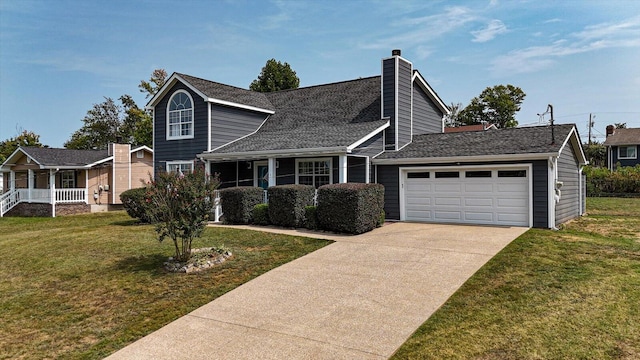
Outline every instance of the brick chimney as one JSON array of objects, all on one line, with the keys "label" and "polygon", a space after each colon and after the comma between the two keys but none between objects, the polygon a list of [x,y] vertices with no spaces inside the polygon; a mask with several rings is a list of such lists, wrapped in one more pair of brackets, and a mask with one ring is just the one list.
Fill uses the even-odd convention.
[{"label": "brick chimney", "polygon": [[613,135],[615,129],[614,125],[608,125],[606,128],[606,137],[610,137],[608,136]]}]

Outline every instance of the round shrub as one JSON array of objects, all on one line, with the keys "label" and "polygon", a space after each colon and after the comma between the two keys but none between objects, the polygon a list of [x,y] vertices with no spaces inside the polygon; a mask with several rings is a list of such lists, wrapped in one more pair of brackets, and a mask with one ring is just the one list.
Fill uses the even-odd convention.
[{"label": "round shrub", "polygon": [[147,188],[145,187],[140,188],[130,189],[125,191],[120,194],[120,199],[122,203],[125,210],[130,217],[138,219],[142,222],[147,223],[151,223],[151,220],[148,215],[148,204],[146,200],[146,196]]}]

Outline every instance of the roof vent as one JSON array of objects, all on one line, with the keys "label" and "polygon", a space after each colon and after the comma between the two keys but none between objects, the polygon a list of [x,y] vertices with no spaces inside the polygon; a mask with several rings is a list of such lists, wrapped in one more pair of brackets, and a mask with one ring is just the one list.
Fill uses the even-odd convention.
[{"label": "roof vent", "polygon": [[392,56],[401,56],[401,50],[399,49],[396,49],[392,50]]}]

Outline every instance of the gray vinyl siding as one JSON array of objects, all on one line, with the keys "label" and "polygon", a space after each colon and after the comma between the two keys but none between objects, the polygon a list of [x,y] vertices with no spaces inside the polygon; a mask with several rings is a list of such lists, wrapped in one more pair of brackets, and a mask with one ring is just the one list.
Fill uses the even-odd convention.
[{"label": "gray vinyl siding", "polygon": [[532,161],[533,167],[533,227],[538,228],[549,228],[548,219],[549,214],[548,209],[548,164],[546,160]]},{"label": "gray vinyl siding", "polygon": [[562,182],[560,201],[556,205],[556,214],[555,225],[559,225],[580,215],[579,203],[581,194],[579,186],[580,177],[579,170],[579,164],[571,145],[567,144],[558,158],[558,180]]},{"label": "gray vinyl siding", "polygon": [[386,219],[399,220],[400,218],[399,180],[399,166],[395,165],[378,165],[376,171],[376,182],[383,185],[385,187],[384,196],[384,203],[385,217]]},{"label": "gray vinyl siding", "polygon": [[347,168],[348,166],[347,175],[347,181],[349,182],[362,183],[366,183],[366,163],[367,159],[364,157],[347,157]]},{"label": "gray vinyl siding", "polygon": [[411,115],[412,107],[412,80],[411,82],[412,73],[411,64],[399,58],[398,71],[398,97],[397,101],[398,111],[397,127],[398,135],[398,149],[408,144],[412,141],[412,119]]},{"label": "gray vinyl siding", "polygon": [[258,113],[240,109],[216,105],[211,105],[212,109],[211,114],[212,118],[211,135],[211,149],[214,149],[251,133],[257,130],[266,118],[265,114]]},{"label": "gray vinyl siding", "polygon": [[414,83],[413,90],[413,134],[415,135],[433,133],[442,133],[442,123],[443,113],[427,95],[420,86]]},{"label": "gray vinyl siding", "polygon": [[353,150],[352,153],[354,154],[372,157],[379,154],[384,150],[383,137],[383,132],[381,132],[374,136]]},{"label": "gray vinyl siding", "polygon": [[[208,112],[208,103],[182,83],[178,82],[171,89],[163,99],[155,106],[154,113],[154,171],[160,170],[162,171],[166,170],[166,161],[195,160],[197,155],[207,150]],[[167,103],[173,94],[180,89],[188,91],[193,100],[194,112],[194,136],[192,139],[170,140],[166,140],[167,120]]]},{"label": "gray vinyl siding", "polygon": [[390,58],[382,61],[382,100],[383,108],[382,117],[390,117],[390,126],[386,131],[385,145],[395,145],[395,101],[396,103],[395,94],[395,84],[396,80],[395,78],[396,58]]}]

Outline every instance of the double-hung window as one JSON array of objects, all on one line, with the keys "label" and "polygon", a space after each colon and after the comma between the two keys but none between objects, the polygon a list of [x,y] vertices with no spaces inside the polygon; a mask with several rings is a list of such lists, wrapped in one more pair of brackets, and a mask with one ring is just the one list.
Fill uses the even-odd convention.
[{"label": "double-hung window", "polygon": [[332,162],[331,158],[323,158],[321,159],[301,159],[296,161],[296,180],[297,184],[312,185],[317,188],[323,185],[332,183]]},{"label": "double-hung window", "polygon": [[167,172],[177,172],[181,174],[185,174],[193,172],[193,161],[175,161],[171,162],[167,162]]},{"label": "double-hung window", "polygon": [[169,140],[193,138],[194,132],[193,105],[192,99],[188,93],[182,90],[179,90],[173,95],[169,101],[167,113],[167,139]]},{"label": "double-hung window", "polygon": [[75,171],[71,170],[73,171],[65,171],[61,172],[61,188],[75,188],[76,186],[76,180]]},{"label": "double-hung window", "polygon": [[618,149],[618,158],[621,159],[636,159],[637,157],[637,148],[636,144],[631,146],[619,146]]}]

